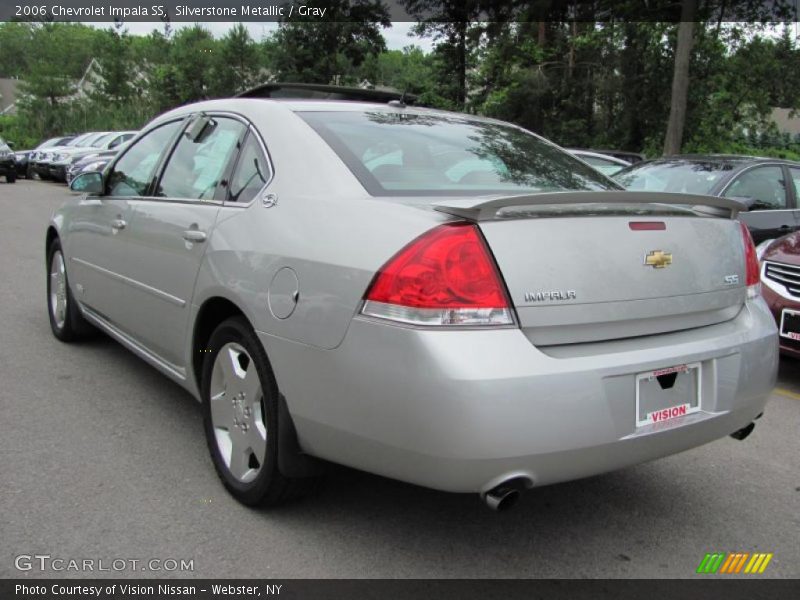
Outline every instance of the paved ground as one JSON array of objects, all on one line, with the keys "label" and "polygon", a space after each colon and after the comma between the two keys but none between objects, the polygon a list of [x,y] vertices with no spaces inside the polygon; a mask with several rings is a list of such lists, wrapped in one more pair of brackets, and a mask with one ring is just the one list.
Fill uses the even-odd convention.
[{"label": "paved ground", "polygon": [[197,577],[690,577],[707,551],[762,551],[776,554],[765,576],[800,578],[800,363],[785,361],[781,366],[780,385],[753,436],[744,442],[724,439],[694,451],[608,475],[531,491],[511,513],[492,514],[473,496],[440,493],[337,467],[321,496],[271,512],[251,511],[234,502],[218,483],[205,449],[199,408],[191,397],[110,339],[67,347],[51,337],[45,310],[43,236],[49,214],[67,195],[63,187],[23,180],[12,186],[0,183],[0,454],[2,458],[0,496],[0,577],[35,576],[14,570],[14,557],[21,554],[48,554],[54,557],[111,559],[192,558]]}]

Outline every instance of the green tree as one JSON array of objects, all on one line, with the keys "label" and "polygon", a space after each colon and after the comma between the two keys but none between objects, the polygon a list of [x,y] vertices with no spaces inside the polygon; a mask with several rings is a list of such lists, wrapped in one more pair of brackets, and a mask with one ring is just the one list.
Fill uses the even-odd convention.
[{"label": "green tree", "polygon": [[238,23],[219,41],[217,51],[214,56],[214,64],[212,68],[212,81],[211,92],[213,96],[220,97],[229,96],[247,89],[257,83],[260,75],[261,67],[257,44],[253,41],[247,29],[242,23]]},{"label": "green tree", "polygon": [[[359,68],[370,55],[377,55],[386,50],[385,41],[379,29],[391,26],[388,13],[380,0],[332,0],[323,4],[327,9],[325,21],[310,17],[282,21],[279,28],[270,39],[266,47],[276,79],[312,83],[356,83]],[[309,6],[324,6],[320,1],[308,2]]]}]

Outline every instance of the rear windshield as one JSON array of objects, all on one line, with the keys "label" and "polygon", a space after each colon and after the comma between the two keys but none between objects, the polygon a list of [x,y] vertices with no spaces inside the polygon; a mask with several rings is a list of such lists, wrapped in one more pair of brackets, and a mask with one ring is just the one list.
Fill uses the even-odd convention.
[{"label": "rear windshield", "polygon": [[102,136],[96,139],[91,142],[90,146],[98,148],[107,142],[114,136],[117,135],[113,132],[102,135]]},{"label": "rear windshield", "polygon": [[327,142],[371,194],[376,196],[473,195],[496,193],[511,194],[576,190],[609,190],[618,189],[612,182],[560,149],[518,128],[452,116],[377,112],[301,112],[297,113]]},{"label": "rear windshield", "polygon": [[675,162],[664,162],[641,163],[614,175],[614,179],[630,190],[655,191],[702,194],[708,194],[720,178],[733,169],[733,165],[717,162],[673,161]]}]

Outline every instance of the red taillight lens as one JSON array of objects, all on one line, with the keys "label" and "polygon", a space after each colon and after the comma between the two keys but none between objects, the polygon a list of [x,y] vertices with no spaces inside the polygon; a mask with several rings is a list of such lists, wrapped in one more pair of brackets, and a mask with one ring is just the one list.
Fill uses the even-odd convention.
[{"label": "red taillight lens", "polygon": [[513,323],[509,301],[494,261],[476,226],[468,223],[457,223],[439,226],[416,239],[398,253],[380,270],[365,297],[364,314],[410,323],[432,325],[505,325]]},{"label": "red taillight lens", "polygon": [[748,229],[744,223],[740,222],[740,225],[743,239],[746,270],[746,285],[749,291],[754,290],[756,296],[759,292],[758,287],[754,288],[752,286],[760,286],[760,268],[755,246],[751,235]]}]

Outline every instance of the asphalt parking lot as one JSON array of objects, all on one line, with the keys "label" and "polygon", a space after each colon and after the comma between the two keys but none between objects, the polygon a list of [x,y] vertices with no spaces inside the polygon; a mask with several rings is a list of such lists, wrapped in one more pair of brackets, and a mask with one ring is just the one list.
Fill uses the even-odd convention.
[{"label": "asphalt parking lot", "polygon": [[[44,231],[50,214],[69,194],[63,186],[22,179],[14,185],[0,184],[0,408],[2,469],[0,536],[0,577],[76,576],[311,577],[464,577],[692,577],[705,552],[773,552],[774,557],[762,577],[800,577],[800,362],[782,360],[778,387],[752,436],[743,442],[727,438],[683,454],[598,477],[529,491],[512,512],[493,514],[475,496],[440,493],[344,468],[334,468],[321,495],[272,511],[254,511],[235,503],[219,484],[206,451],[199,407],[188,394],[107,337],[68,347],[50,334],[45,304]],[[66,559],[193,559],[192,572],[123,572],[98,573],[18,571],[13,564],[17,555],[45,554]]]}]

